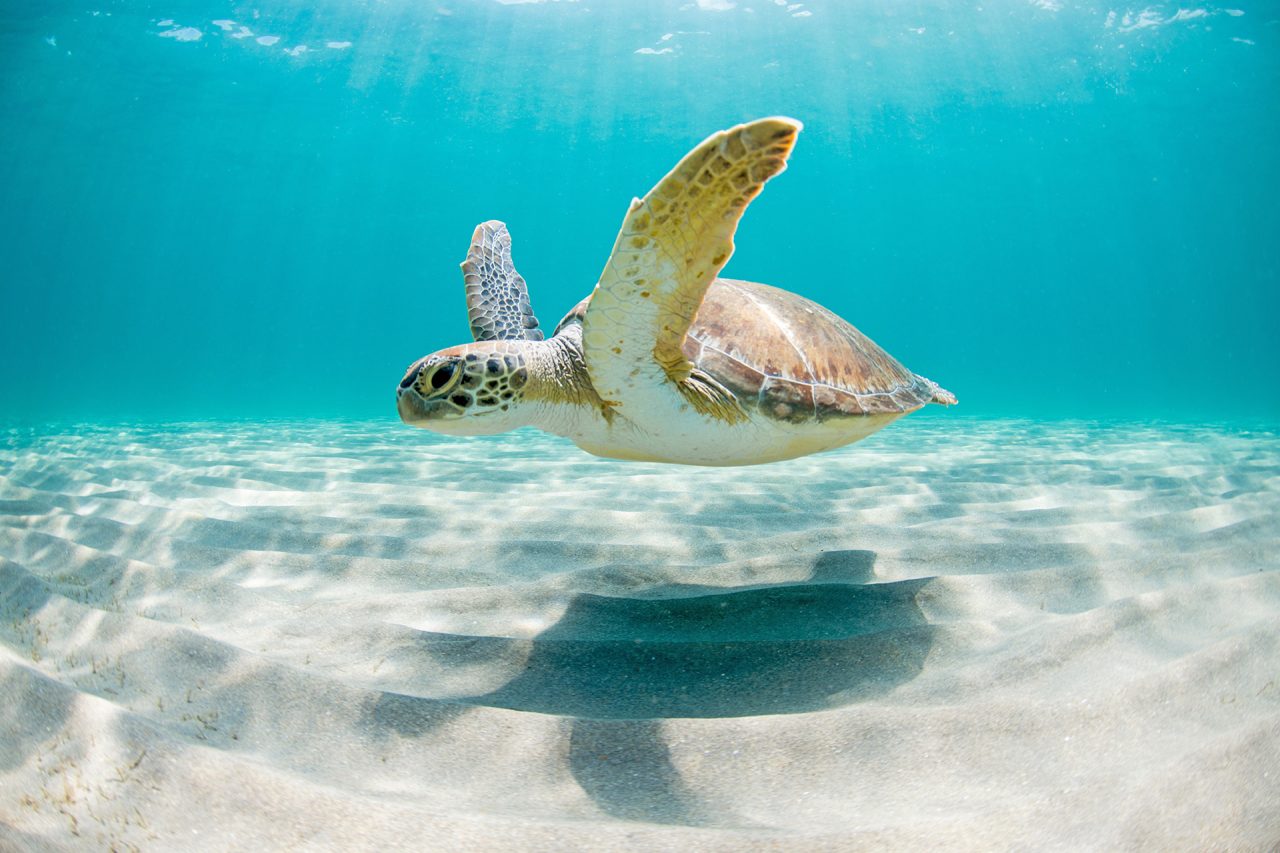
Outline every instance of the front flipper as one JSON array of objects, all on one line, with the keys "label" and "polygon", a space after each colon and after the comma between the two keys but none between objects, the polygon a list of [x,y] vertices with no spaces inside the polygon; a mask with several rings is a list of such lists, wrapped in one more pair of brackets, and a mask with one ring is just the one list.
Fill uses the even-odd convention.
[{"label": "front flipper", "polygon": [[544,340],[531,306],[525,281],[515,269],[511,256],[511,239],[505,224],[495,219],[480,224],[475,230],[466,260],[462,262],[470,327],[475,341],[506,340]]},{"label": "front flipper", "polygon": [[583,321],[584,356],[592,384],[607,405],[632,418],[659,411],[673,384],[685,401],[706,415],[733,423],[743,415],[734,397],[710,377],[697,372],[683,354],[682,343],[707,290],[733,251],[733,235],[745,208],[769,178],[782,171],[801,125],[792,119],[776,117],[758,120],[714,134],[694,149],[642,199],[634,200],[625,218],[611,256],[594,291]]}]

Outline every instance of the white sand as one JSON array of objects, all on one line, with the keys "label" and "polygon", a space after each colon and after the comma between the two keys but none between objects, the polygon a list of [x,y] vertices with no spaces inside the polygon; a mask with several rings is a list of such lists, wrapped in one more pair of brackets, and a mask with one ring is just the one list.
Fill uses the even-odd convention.
[{"label": "white sand", "polygon": [[170,429],[95,428],[39,437],[0,431],[0,848],[57,849],[763,850],[930,849],[1266,849],[1280,842],[1280,446],[1276,434],[1181,428],[983,423],[950,416],[902,423],[846,451],[753,469],[706,470],[601,461],[537,433],[482,440],[442,440],[392,424],[229,424]]}]

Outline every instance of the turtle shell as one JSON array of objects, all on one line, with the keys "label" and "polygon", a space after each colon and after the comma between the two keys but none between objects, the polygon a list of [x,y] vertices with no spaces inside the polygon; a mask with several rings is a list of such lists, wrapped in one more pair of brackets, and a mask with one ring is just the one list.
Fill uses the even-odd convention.
[{"label": "turtle shell", "polygon": [[[709,375],[734,394],[742,404],[774,419],[795,423],[843,417],[911,412],[925,405],[941,390],[929,380],[912,373],[848,322],[814,302],[787,291],[757,283],[717,278],[709,288],[683,344],[684,354],[694,366]],[[558,324],[556,332],[572,321],[580,322],[590,301],[588,296]]]}]

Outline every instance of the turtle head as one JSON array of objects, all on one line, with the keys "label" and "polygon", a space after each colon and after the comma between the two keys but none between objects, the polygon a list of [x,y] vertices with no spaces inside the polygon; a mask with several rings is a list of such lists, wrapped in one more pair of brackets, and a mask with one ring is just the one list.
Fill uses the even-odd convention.
[{"label": "turtle head", "polygon": [[521,416],[519,405],[529,378],[528,355],[521,352],[522,341],[488,341],[447,348],[422,358],[409,367],[397,390],[398,413],[405,423],[449,435],[484,435],[505,432],[527,424],[527,419]]}]

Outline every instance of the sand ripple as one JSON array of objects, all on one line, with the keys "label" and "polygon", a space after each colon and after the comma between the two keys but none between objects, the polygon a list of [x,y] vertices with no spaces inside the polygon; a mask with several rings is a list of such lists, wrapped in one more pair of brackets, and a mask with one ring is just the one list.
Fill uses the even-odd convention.
[{"label": "sand ripple", "polygon": [[1280,438],[1269,432],[1146,425],[1033,424],[919,418],[845,451],[755,469],[705,470],[600,461],[541,434],[446,441],[384,423],[255,423],[0,432],[0,817],[0,846],[47,850],[92,845],[190,850],[258,847],[444,849],[842,849],[866,847],[1266,847],[1280,838]]}]

